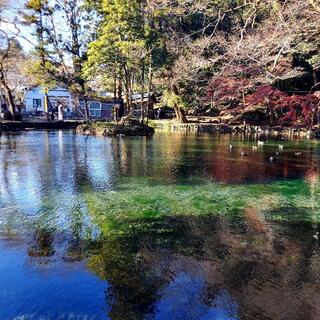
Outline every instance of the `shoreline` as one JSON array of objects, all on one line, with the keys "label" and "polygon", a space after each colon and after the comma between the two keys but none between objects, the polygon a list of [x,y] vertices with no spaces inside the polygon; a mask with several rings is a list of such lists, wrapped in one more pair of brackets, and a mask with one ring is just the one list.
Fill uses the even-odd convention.
[{"label": "shoreline", "polygon": [[53,122],[37,121],[33,122],[23,121],[0,121],[0,133],[11,133],[32,130],[75,130],[78,134],[98,136],[114,136],[118,135],[131,136],[150,136],[154,133],[154,129],[166,130],[173,132],[208,133],[233,134],[231,133],[244,134],[266,134],[292,136],[315,139],[320,139],[320,127],[315,127],[311,130],[305,127],[288,127],[259,125],[234,125],[223,123],[207,123],[195,122],[181,123],[164,120],[150,120],[150,126],[133,124],[129,125],[120,125],[104,122],[95,122],[90,125],[85,124],[85,121],[76,121],[69,120],[61,122],[57,121]]},{"label": "shoreline", "polygon": [[0,121],[0,135],[2,131],[3,132],[8,133],[12,132],[16,132],[30,130],[61,130],[76,129],[79,125],[83,125],[84,121],[74,121],[71,120],[67,121],[57,121],[53,122],[39,121],[4,121]]},{"label": "shoreline", "polygon": [[244,125],[234,125],[223,123],[204,123],[198,122],[178,123],[170,121],[163,121],[152,121],[152,124],[155,129],[159,129],[168,130],[174,132],[182,132],[205,133],[211,133],[230,134],[234,133],[245,134],[268,134],[281,135],[298,136],[311,138],[320,139],[320,127],[314,127],[313,129],[309,129],[305,127],[292,126],[292,127],[271,126],[265,125],[252,125],[248,124]]}]

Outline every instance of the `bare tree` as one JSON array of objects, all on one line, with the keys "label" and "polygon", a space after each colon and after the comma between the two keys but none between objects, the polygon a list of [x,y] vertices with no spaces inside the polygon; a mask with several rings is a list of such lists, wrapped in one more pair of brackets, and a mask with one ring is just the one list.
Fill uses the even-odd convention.
[{"label": "bare tree", "polygon": [[9,81],[10,63],[15,55],[17,50],[16,36],[10,37],[6,31],[0,29],[0,86],[4,90],[7,101],[8,101],[10,111],[13,115],[16,109],[15,106],[15,102],[12,88],[10,86]]}]

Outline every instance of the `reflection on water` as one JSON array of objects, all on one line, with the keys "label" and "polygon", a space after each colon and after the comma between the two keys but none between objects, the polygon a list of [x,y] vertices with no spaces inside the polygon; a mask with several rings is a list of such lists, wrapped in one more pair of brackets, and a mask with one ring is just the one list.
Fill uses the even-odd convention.
[{"label": "reflection on water", "polygon": [[[319,176],[320,148],[316,142],[291,141],[267,141],[262,148],[253,151],[254,139],[245,139],[229,136],[158,134],[151,138],[100,138],[77,136],[70,132],[31,132],[13,136],[2,136],[0,142],[0,319],[223,319],[319,319],[320,252],[319,246],[320,183]],[[229,151],[230,140],[236,147]],[[279,144],[284,145],[284,150],[280,152]],[[270,162],[270,155],[278,159]]]}]

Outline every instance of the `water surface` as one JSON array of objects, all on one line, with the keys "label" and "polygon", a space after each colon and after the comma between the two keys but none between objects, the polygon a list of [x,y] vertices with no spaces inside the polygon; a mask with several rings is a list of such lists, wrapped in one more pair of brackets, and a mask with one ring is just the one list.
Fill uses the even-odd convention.
[{"label": "water surface", "polygon": [[[270,139],[263,137],[265,145],[256,151],[251,148],[257,143],[256,137],[156,133],[153,138],[100,138],[79,136],[69,132],[49,132],[35,131],[9,136],[3,135],[0,139],[0,320],[25,319],[151,319],[320,319],[320,310],[318,306],[320,277],[319,223],[320,205],[320,144],[314,141]],[[236,147],[230,151],[229,143]],[[283,152],[279,148],[279,144],[284,146]]]}]

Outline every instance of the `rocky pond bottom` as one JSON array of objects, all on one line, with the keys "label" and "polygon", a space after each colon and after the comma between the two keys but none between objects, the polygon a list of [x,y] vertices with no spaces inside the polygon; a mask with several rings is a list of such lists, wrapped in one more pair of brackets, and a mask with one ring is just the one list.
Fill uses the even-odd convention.
[{"label": "rocky pond bottom", "polygon": [[319,217],[320,213],[320,143],[312,141],[276,141],[261,137],[265,142],[256,149],[257,142],[253,137],[245,139],[235,136],[168,134],[157,133],[152,137],[124,137],[104,138],[76,135],[71,132],[47,132],[35,131],[12,136],[2,135],[0,142],[0,320],[25,319],[148,319],[284,319],[319,319],[320,277]]}]

